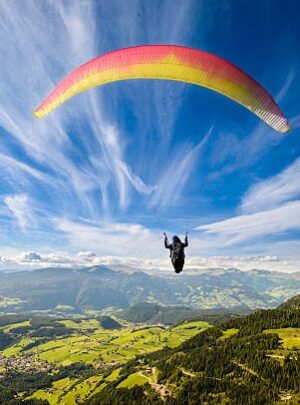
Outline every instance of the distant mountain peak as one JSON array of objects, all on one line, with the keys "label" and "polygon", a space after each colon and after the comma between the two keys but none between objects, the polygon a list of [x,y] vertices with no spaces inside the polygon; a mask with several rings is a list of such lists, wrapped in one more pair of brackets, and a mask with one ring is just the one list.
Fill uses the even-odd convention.
[{"label": "distant mountain peak", "polygon": [[99,274],[104,274],[106,273],[111,275],[117,272],[103,265],[94,265],[96,266],[86,267],[82,269],[81,270],[85,272]]},{"label": "distant mountain peak", "polygon": [[279,306],[278,308],[288,310],[300,310],[300,294],[297,295],[291,298]]}]

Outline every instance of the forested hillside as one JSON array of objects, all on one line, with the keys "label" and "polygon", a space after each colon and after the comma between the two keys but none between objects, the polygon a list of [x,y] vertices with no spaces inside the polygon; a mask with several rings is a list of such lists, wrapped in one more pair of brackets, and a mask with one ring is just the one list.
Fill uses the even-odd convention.
[{"label": "forested hillside", "polygon": [[[201,332],[174,349],[167,348],[132,361],[121,369],[118,380],[106,385],[100,393],[89,399],[89,405],[104,404],[167,404],[171,405],[212,404],[270,404],[281,403],[298,404],[300,400],[300,311],[299,306],[300,294],[278,309],[258,311],[247,316],[234,318]],[[122,386],[122,382],[127,380],[137,372],[145,376],[148,380],[129,389]]]}]

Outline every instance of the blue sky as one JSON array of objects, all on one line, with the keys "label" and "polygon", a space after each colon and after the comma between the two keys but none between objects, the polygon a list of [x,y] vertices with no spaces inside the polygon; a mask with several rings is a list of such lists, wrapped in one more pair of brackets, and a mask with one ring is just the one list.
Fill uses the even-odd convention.
[{"label": "blue sky", "polygon": [[[265,261],[292,260],[296,268],[300,254],[300,119],[299,102],[300,86],[299,21],[300,7],[297,1],[256,1],[122,0],[100,1],[0,0],[0,164],[1,168],[0,201],[0,255],[4,264],[18,258],[51,261],[83,257],[135,258],[153,260],[166,259],[167,252],[162,249],[162,232],[182,235],[188,228],[191,236],[190,257],[195,258],[254,258]],[[75,97],[43,120],[34,120],[32,111],[67,73],[93,57],[115,49],[141,44],[177,44],[201,49],[228,59],[246,71],[263,84],[278,102],[294,129],[286,136],[276,133],[248,111],[230,100],[208,90],[182,83],[137,80],[110,84]]]}]

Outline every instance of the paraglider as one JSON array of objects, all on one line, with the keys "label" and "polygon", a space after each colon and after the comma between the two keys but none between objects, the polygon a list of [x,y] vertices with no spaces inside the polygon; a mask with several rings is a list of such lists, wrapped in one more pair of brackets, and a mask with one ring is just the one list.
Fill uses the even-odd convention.
[{"label": "paraglider", "polygon": [[145,45],[116,50],[97,57],[80,66],[63,79],[46,98],[34,112],[35,118],[42,118],[70,98],[75,95],[96,86],[116,81],[132,79],[155,79],[179,81],[205,87],[221,94],[237,102],[254,113],[263,121],[276,131],[287,134],[291,129],[287,120],[270,94],[256,81],[238,67],[215,55],[188,47],[169,45]]},{"label": "paraglider", "polygon": [[175,271],[175,273],[180,273],[183,269],[185,258],[184,247],[185,249],[188,245],[188,233],[186,232],[185,236],[185,240],[183,243],[177,235],[173,236],[171,245],[170,243],[169,245],[168,239],[166,233],[164,233],[165,238],[164,240],[164,244],[166,249],[170,249],[170,255],[171,261]]}]

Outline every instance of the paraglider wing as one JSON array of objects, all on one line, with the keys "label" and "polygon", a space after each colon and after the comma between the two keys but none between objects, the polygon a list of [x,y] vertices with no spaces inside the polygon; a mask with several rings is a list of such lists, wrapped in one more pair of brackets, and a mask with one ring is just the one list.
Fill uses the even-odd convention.
[{"label": "paraglider wing", "polygon": [[278,106],[271,96],[260,84],[239,68],[225,60],[209,53],[187,47],[168,45],[145,45],[117,50],[97,57],[82,65],[65,77],[34,112],[35,118],[42,118],[70,98],[75,95],[93,87],[112,82],[131,79],[154,79],[171,80],[185,82],[205,87],[222,94],[239,103],[251,111],[275,130],[284,133],[288,132],[291,128]]}]

